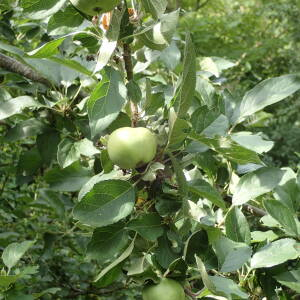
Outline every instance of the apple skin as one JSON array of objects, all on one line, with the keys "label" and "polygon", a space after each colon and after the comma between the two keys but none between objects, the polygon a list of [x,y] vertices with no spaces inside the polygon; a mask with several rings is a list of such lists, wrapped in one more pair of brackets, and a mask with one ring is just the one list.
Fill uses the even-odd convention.
[{"label": "apple skin", "polygon": [[139,167],[151,161],[155,156],[157,148],[157,140],[155,135],[149,129],[142,127],[133,128],[131,127],[122,127],[112,132],[108,139],[107,148],[108,154],[112,162],[118,166],[123,169],[130,169],[134,168]]},{"label": "apple skin", "polygon": [[165,278],[163,278],[159,284],[155,285],[148,286],[143,289],[143,300],[185,300],[185,293],[183,287],[176,281],[171,279]]},{"label": "apple skin", "polygon": [[70,0],[71,3],[80,11],[88,15],[93,16],[101,14],[110,11],[119,4],[120,0]]}]

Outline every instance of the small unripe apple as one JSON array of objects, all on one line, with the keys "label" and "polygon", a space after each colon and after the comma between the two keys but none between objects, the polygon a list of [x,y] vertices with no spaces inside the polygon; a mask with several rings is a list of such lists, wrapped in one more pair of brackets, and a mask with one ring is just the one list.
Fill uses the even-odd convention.
[{"label": "small unripe apple", "polygon": [[117,6],[120,1],[121,0],[70,0],[71,3],[80,11],[88,15],[93,16],[97,15],[113,10],[113,8]]},{"label": "small unripe apple", "polygon": [[118,166],[123,169],[130,169],[138,167],[150,162],[155,157],[157,146],[157,140],[155,135],[149,129],[142,127],[133,128],[129,127],[124,127],[114,130],[108,139],[107,146],[108,154],[112,162]]},{"label": "small unripe apple", "polygon": [[143,300],[185,300],[185,293],[183,287],[176,281],[171,279],[165,278],[164,277],[159,284],[149,286],[143,289]]}]

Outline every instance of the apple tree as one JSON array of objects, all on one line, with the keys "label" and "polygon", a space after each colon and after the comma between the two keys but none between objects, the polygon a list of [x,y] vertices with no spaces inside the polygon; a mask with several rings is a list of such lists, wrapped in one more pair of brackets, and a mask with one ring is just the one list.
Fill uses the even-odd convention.
[{"label": "apple tree", "polygon": [[193,41],[193,33],[176,30],[184,11],[165,0],[135,0],[129,1],[89,0],[9,1],[0,2],[0,122],[1,142],[0,157],[1,179],[0,192],[2,267],[0,278],[1,299],[141,299],[145,300],[224,299],[296,299],[300,292],[299,196],[300,186],[297,170],[288,167],[278,168],[265,164],[263,155],[275,145],[262,134],[252,132],[252,125],[263,120],[264,108],[287,98],[300,89],[300,74],[288,74],[266,79],[242,95],[229,89],[223,74],[235,66],[237,62],[221,57],[197,57]]}]

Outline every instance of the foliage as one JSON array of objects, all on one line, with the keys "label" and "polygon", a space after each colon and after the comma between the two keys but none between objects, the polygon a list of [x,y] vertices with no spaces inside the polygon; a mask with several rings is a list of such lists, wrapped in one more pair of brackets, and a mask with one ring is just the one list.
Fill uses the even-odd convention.
[{"label": "foliage", "polygon": [[[257,1],[229,2],[224,0],[201,2],[182,1],[184,10],[177,10],[174,3],[160,0],[122,2],[112,13],[98,18],[92,18],[75,9],[68,0],[38,1],[1,1],[0,69],[1,74],[0,107],[0,174],[1,222],[0,245],[2,252],[0,283],[1,299],[141,299],[143,286],[158,283],[163,276],[175,280],[185,289],[186,299],[297,299],[300,293],[299,280],[299,198],[300,186],[296,155],[291,160],[277,159],[287,164],[278,166],[276,154],[266,155],[276,145],[266,137],[280,135],[277,124],[299,126],[296,112],[283,110],[291,97],[295,100],[300,87],[299,58],[290,54],[299,43],[294,12],[287,20],[282,17],[292,12],[298,2],[282,0],[272,4]],[[113,164],[107,152],[108,137],[115,129],[131,126],[146,127],[156,134],[158,143],[157,155],[148,165],[128,170],[121,169]],[[262,48],[252,46],[263,39],[265,43]],[[228,15],[238,19],[228,23]],[[190,11],[193,6],[198,5],[199,11]],[[287,147],[296,143],[290,138]]]}]

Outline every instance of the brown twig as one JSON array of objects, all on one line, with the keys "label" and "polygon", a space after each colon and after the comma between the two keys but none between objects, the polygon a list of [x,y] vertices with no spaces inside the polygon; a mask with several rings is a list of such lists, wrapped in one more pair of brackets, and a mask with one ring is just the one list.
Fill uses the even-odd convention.
[{"label": "brown twig", "polygon": [[[132,57],[130,45],[126,43],[124,43],[123,46],[123,56],[125,67],[125,68],[127,75],[127,80],[129,81],[133,80],[133,70]],[[132,127],[136,127],[138,120],[139,116],[138,109],[138,105],[131,101],[130,105],[131,109],[131,115]]]},{"label": "brown twig", "polygon": [[0,68],[2,68],[6,70],[11,72],[16,73],[35,82],[38,82],[50,87],[52,86],[51,82],[42,76],[34,70],[28,66],[24,64],[23,64],[15,59],[1,53],[0,54]]},{"label": "brown twig", "polygon": [[252,214],[262,217],[266,215],[267,215],[267,211],[266,213],[265,211],[261,209],[256,207],[249,204],[244,204],[243,206],[246,210]]}]

